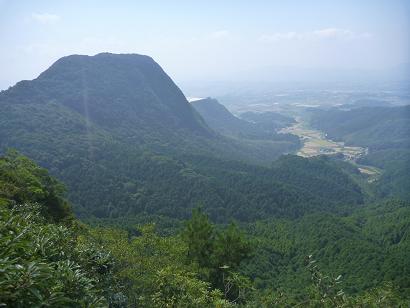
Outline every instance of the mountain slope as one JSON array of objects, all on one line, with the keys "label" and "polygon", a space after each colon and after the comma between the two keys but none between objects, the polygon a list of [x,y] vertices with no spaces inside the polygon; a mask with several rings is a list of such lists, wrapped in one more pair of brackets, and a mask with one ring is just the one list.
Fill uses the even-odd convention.
[{"label": "mountain slope", "polygon": [[394,288],[406,296],[410,288],[409,267],[410,224],[408,218],[410,214],[410,204],[402,201],[391,200],[389,201],[368,205],[356,210],[352,215],[330,215],[326,213],[318,213],[311,215],[307,215],[297,220],[291,221],[282,219],[261,221],[249,226],[249,232],[254,235],[254,241],[260,240],[260,244],[252,260],[244,266],[244,272],[254,277],[257,285],[261,287],[270,286],[274,288],[293,289],[293,292],[299,293],[312,280],[306,268],[306,256],[312,255],[317,262],[317,266],[331,277],[342,275],[339,285],[347,293],[356,293],[388,281],[393,282]]},{"label": "mountain slope", "polygon": [[[317,307],[316,292],[312,294],[312,278],[306,267],[306,255],[313,254],[320,271],[331,277],[343,275],[335,290],[342,288],[348,296],[342,300],[347,306],[362,305],[408,306],[410,225],[408,220],[410,204],[396,201],[358,208],[353,214],[340,216],[321,213],[306,215],[297,220],[269,219],[245,225],[247,233],[233,223],[226,227],[213,225],[200,210],[196,210],[184,229],[170,236],[160,236],[152,223],[125,231],[123,223],[118,229],[110,227],[95,228],[81,223],[72,217],[69,206],[63,197],[63,186],[28,158],[11,151],[0,157],[0,256],[2,268],[0,272],[0,301],[10,307],[42,306],[128,306],[137,304],[144,307],[156,307],[161,297],[161,306],[204,306],[233,307],[225,301],[222,302],[224,286],[218,286],[211,277],[219,277],[220,264],[230,264],[230,271],[225,275],[234,275],[249,284],[245,300],[248,307],[277,306],[279,297],[280,305],[312,303],[312,307]],[[230,166],[236,171],[245,168],[231,161]],[[371,288],[385,285],[381,290],[383,298]],[[30,288],[21,287],[24,281],[29,281]],[[323,292],[325,298],[329,292],[327,287]],[[279,289],[282,295],[275,297]],[[213,276],[203,275],[210,271]]]},{"label": "mountain slope", "polygon": [[[215,134],[187,101],[180,90],[163,70],[150,57],[132,54],[104,54],[93,56],[76,55],[64,57],[57,61],[37,78],[31,81],[22,81],[9,89],[0,93],[0,102],[3,108],[7,108],[7,113],[16,115],[7,117],[3,121],[13,121],[17,118],[16,126],[26,129],[25,135],[35,133],[37,126],[30,124],[31,119],[22,123],[18,123],[18,118],[25,114],[48,121],[56,122],[61,117],[61,113],[70,114],[71,120],[64,124],[69,125],[79,121],[83,122],[81,130],[89,136],[90,130],[111,134],[113,139],[133,144],[155,152],[176,155],[182,151],[202,153],[207,152],[213,155],[263,162],[268,162],[287,151],[287,144],[262,144],[248,140],[240,141],[231,139]],[[9,142],[7,135],[14,136],[8,130],[14,127],[5,122],[0,133],[4,136],[4,141],[14,147],[13,142]],[[81,129],[77,122],[72,128],[65,131]],[[14,143],[20,143],[16,139]]]},{"label": "mountain slope", "polygon": [[[319,175],[311,171],[303,173],[304,168],[309,169],[313,161],[294,158],[297,163],[273,171],[268,167],[259,167],[233,160],[246,159],[270,161],[285,150],[281,144],[234,139],[222,136],[212,131],[192,108],[172,81],[153,60],[146,56],[101,54],[93,57],[83,56],[69,56],[58,61],[48,70],[32,81],[23,81],[6,91],[0,92],[0,151],[13,147],[49,169],[51,173],[67,184],[71,201],[77,214],[84,218],[94,217],[113,218],[161,215],[178,219],[189,216],[192,208],[202,204],[215,220],[226,221],[232,217],[247,220],[268,215],[294,217],[310,211],[321,210],[333,211],[339,204],[362,204],[362,192],[339,167],[323,160],[315,162],[328,171]],[[310,191],[297,179],[303,175],[306,183],[317,183]],[[326,192],[320,188],[322,184],[326,186]]]},{"label": "mountain slope", "polygon": [[191,104],[204,119],[208,125],[214,129],[222,134],[231,135],[237,135],[242,133],[247,130],[252,130],[252,126],[248,123],[239,119],[229,112],[228,109],[217,101],[216,99],[208,98],[197,100],[191,102]]},{"label": "mountain slope", "polygon": [[93,57],[78,55],[69,56],[60,59],[33,81],[22,81],[7,91],[1,93],[1,100],[16,104],[33,103],[57,102],[72,110],[76,111],[91,121],[105,128],[115,129],[129,137],[138,131],[151,129],[163,133],[167,130],[171,132],[180,129],[188,129],[192,132],[205,135],[210,133],[203,121],[191,107],[179,89],[154,60],[147,56],[133,55],[99,54]]},{"label": "mountain slope", "polygon": [[292,135],[284,134],[277,134],[276,130],[282,126],[283,118],[287,118],[288,122],[293,120],[291,119],[275,113],[279,122],[271,121],[270,125],[263,124],[245,119],[237,117],[230,113],[226,107],[221,104],[215,99],[209,98],[192,101],[192,105],[203,118],[210,127],[221,134],[233,137],[246,139],[259,140],[267,140],[277,142],[284,142],[283,146],[285,147],[287,142],[288,144],[289,150],[295,150],[300,145],[298,138]]}]

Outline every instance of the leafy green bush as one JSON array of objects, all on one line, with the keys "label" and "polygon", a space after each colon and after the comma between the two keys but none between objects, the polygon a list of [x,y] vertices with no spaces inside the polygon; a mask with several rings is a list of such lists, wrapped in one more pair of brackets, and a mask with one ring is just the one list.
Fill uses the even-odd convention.
[{"label": "leafy green bush", "polygon": [[108,285],[107,281],[111,279],[110,269],[113,261],[109,255],[102,251],[98,251],[77,242],[75,234],[67,227],[49,223],[41,215],[41,208],[38,204],[15,205],[10,209],[4,206],[0,207],[0,303],[13,307],[54,306],[68,306],[72,307],[85,306],[101,307],[107,305],[110,297],[114,292]]}]

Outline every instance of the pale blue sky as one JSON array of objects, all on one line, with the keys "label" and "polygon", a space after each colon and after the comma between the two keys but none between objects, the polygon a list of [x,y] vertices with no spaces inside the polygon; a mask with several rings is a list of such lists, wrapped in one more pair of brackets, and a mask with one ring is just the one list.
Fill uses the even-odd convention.
[{"label": "pale blue sky", "polygon": [[294,1],[221,1],[63,1],[36,1],[0,0],[0,89],[4,89],[22,79],[33,79],[60,57],[70,54],[94,54],[102,52],[150,54],[175,80],[228,78],[238,72],[269,66],[287,66],[307,68],[381,69],[409,62],[410,47],[410,1],[388,0]]}]

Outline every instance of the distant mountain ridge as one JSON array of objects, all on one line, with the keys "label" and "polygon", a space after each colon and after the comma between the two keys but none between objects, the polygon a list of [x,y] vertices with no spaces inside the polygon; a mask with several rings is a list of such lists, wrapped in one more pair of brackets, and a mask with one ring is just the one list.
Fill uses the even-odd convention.
[{"label": "distant mountain ridge", "polygon": [[[196,110],[204,119],[208,126],[223,135],[238,138],[254,140],[263,140],[277,142],[281,142],[284,149],[286,148],[289,152],[296,150],[300,145],[299,140],[296,136],[285,134],[278,134],[276,130],[291,124],[294,120],[279,114],[270,112],[259,115],[251,112],[241,116],[240,118],[235,116],[224,106],[215,99],[209,97],[202,99],[197,99],[190,102]],[[258,121],[261,117],[264,121]],[[248,115],[250,120],[246,116]]]}]

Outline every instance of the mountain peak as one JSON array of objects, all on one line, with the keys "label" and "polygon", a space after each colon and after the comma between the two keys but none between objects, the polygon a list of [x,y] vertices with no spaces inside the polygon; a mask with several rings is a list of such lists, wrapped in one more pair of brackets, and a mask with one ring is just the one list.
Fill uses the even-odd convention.
[{"label": "mountain peak", "polygon": [[54,102],[69,108],[83,115],[96,124],[105,127],[117,127],[132,134],[145,130],[160,131],[177,131],[181,129],[196,133],[208,135],[209,131],[202,119],[189,104],[182,92],[165,72],[151,57],[137,54],[121,54],[101,53],[93,56],[83,55],[70,55],[59,59],[35,79],[31,81],[23,81],[8,90],[1,93],[0,98],[20,104],[34,101],[41,103]]},{"label": "mountain peak", "polygon": [[40,74],[39,78],[46,78],[53,75],[57,70],[57,74],[62,74],[69,69],[72,70],[71,66],[78,68],[86,69],[93,65],[99,65],[107,67],[108,66],[123,65],[122,69],[125,69],[125,71],[135,69],[141,65],[150,65],[157,68],[160,66],[150,57],[145,55],[135,54],[117,54],[105,52],[104,53],[100,53],[93,56],[76,54],[65,56],[59,59],[50,66],[47,70]]}]

